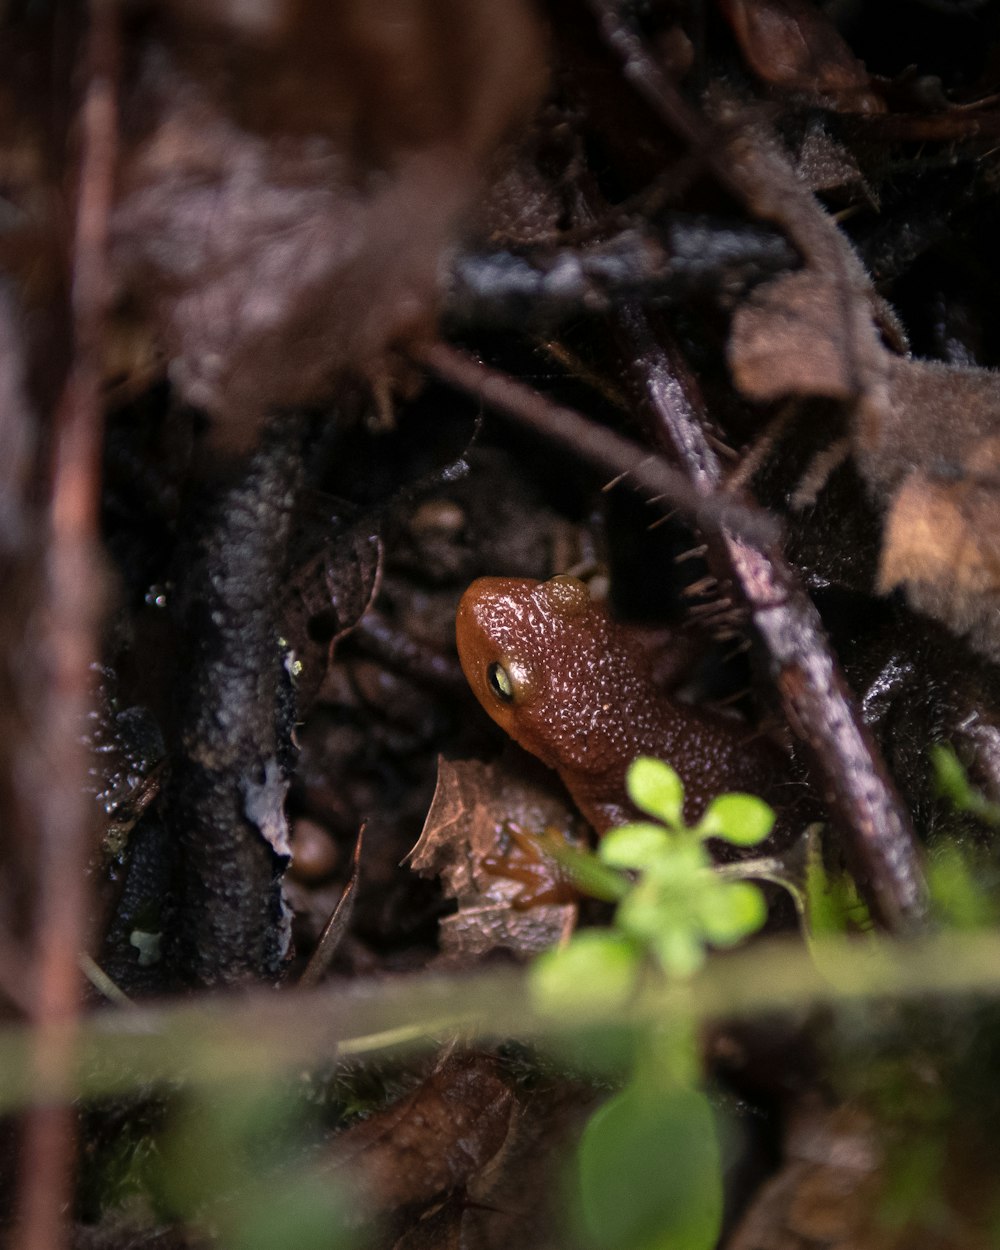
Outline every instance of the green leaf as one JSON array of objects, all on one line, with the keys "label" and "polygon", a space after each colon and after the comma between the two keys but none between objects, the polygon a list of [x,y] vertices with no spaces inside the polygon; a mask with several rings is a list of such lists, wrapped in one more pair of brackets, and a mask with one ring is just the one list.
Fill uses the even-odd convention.
[{"label": "green leaf", "polygon": [[713,1115],[706,1097],[693,1088],[656,1089],[636,1082],[596,1111],[585,1129],[578,1152],[579,1203],[585,1239],[594,1250],[713,1250],[719,1234],[722,1214],[720,1154]]},{"label": "green leaf", "polygon": [[931,1222],[941,1225],[954,1218],[944,1197],[944,1133],[940,1130],[935,1136],[924,1133],[913,1134],[895,1144],[883,1166],[884,1186],[878,1205],[878,1221],[891,1230],[901,1230],[919,1219],[925,1227]]},{"label": "green leaf", "polygon": [[937,788],[942,795],[950,800],[957,810],[971,813],[985,823],[994,826],[1000,826],[1000,805],[990,801],[970,785],[965,770],[953,749],[949,745],[939,743],[931,746],[931,758],[936,776]]},{"label": "green leaf", "polygon": [[700,914],[706,936],[716,946],[731,946],[761,928],[767,919],[767,906],[763,895],[759,888],[747,882],[720,882],[717,888],[704,896],[701,901]]},{"label": "green leaf", "polygon": [[288,1083],[230,1082],[189,1094],[158,1141],[159,1166],[153,1176],[156,1204],[172,1217],[211,1225],[218,1231],[213,1243],[230,1250],[338,1250],[359,1248],[356,1205],[349,1221],[350,1206],[336,1176],[319,1175],[301,1164],[316,1129],[315,1117]]},{"label": "green leaf", "polygon": [[532,964],[530,984],[533,997],[539,1009],[554,1014],[595,1014],[622,1008],[634,992],[639,973],[639,955],[633,943],[621,934],[595,929],[576,934],[566,946],[545,952]]},{"label": "green leaf", "polygon": [[672,840],[670,835],[662,825],[644,822],[633,822],[609,831],[602,839],[598,853],[605,864],[628,869],[643,869],[659,860],[670,851]]},{"label": "green leaf", "polygon": [[828,874],[823,862],[822,843],[817,835],[809,835],[806,854],[805,895],[803,923],[807,938],[812,939],[829,935],[840,935],[857,931],[870,931],[873,927],[871,916],[852,878],[846,873]]},{"label": "green leaf", "polygon": [[676,838],[666,854],[645,868],[644,879],[653,881],[667,902],[674,906],[678,899],[686,899],[711,879],[712,861],[705,847],[692,835]]},{"label": "green leaf", "polygon": [[952,747],[941,742],[931,746],[930,753],[938,790],[941,795],[950,799],[955,806],[964,811],[978,796],[969,784],[965,770]]},{"label": "green leaf", "polygon": [[701,968],[705,961],[705,947],[692,925],[677,925],[662,927],[653,940],[653,949],[662,968],[667,975],[679,979],[689,978]]},{"label": "green leaf", "polygon": [[760,798],[747,794],[724,794],[711,802],[697,826],[697,832],[702,838],[717,837],[738,846],[753,846],[764,840],[771,832],[775,819],[775,814],[771,807]]},{"label": "green leaf", "polygon": [[643,945],[653,940],[666,925],[676,924],[677,912],[671,905],[670,897],[665,895],[658,882],[644,879],[632,888],[619,905],[615,918],[616,927]]},{"label": "green leaf", "polygon": [[996,922],[997,907],[991,894],[996,888],[996,869],[987,863],[977,862],[979,857],[967,857],[957,845],[947,842],[936,848],[928,865],[928,885],[935,914],[950,928],[966,930],[984,927]]},{"label": "green leaf", "polygon": [[633,803],[642,810],[658,818],[671,828],[683,828],[684,784],[675,770],[661,761],[647,757],[640,757],[630,765],[626,778],[626,789]]},{"label": "green leaf", "polygon": [[246,1186],[253,1177],[271,1169],[280,1162],[282,1151],[293,1147],[298,1110],[290,1089],[282,1084],[235,1083],[210,1091],[201,1091],[187,1101],[171,1122],[160,1144],[164,1164],[162,1171],[163,1198],[174,1211],[187,1212]]},{"label": "green leaf", "polygon": [[359,1245],[358,1230],[348,1227],[347,1205],[341,1198],[336,1178],[309,1174],[301,1169],[288,1169],[262,1177],[260,1182],[239,1195],[238,1200],[220,1212],[218,1218],[223,1232],[222,1243],[230,1250],[286,1250],[293,1246],[298,1250],[355,1250]]}]

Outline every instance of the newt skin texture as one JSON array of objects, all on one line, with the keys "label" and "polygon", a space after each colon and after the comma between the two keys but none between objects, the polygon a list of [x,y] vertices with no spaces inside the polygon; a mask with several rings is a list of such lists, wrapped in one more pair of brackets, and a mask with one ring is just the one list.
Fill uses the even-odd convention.
[{"label": "newt skin texture", "polygon": [[481,578],[470,585],[459,605],[455,627],[459,657],[470,686],[490,716],[523,747],[556,770],[581,812],[599,833],[636,817],[623,785],[628,765],[640,754],[670,762],[685,782],[685,820],[695,822],[711,799],[724,792],[743,791],[771,798],[777,783],[787,778],[787,763],[778,749],[740,722],[671,699],[654,683],[649,655],[635,631],[614,621],[577,578],[557,577],[543,583],[531,579]]}]

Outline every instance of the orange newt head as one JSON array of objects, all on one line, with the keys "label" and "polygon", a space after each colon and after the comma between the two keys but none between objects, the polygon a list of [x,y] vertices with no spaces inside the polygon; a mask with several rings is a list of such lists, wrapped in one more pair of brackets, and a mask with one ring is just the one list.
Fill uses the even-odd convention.
[{"label": "orange newt head", "polygon": [[462,598],[457,614],[457,645],[464,672],[476,696],[493,719],[522,746],[557,771],[582,812],[599,832],[635,817],[624,787],[628,765],[641,754],[670,761],[684,779],[686,819],[696,820],[711,797],[728,790],[768,794],[771,784],[785,776],[788,764],[769,741],[753,738],[745,724],[668,698],[654,679],[648,652],[637,632],[613,621],[602,604],[592,601],[585,585],[573,577],[557,577],[543,583],[526,579],[484,578],[473,583]]},{"label": "orange newt head", "polygon": [[609,648],[609,621],[603,609],[592,601],[587,587],[576,578],[561,575],[543,583],[528,579],[482,578],[470,585],[458,607],[456,630],[459,658],[470,686],[488,713],[508,734],[550,766],[562,771],[583,764],[580,754],[601,755],[598,723],[615,720],[604,696],[614,681],[615,647]]}]

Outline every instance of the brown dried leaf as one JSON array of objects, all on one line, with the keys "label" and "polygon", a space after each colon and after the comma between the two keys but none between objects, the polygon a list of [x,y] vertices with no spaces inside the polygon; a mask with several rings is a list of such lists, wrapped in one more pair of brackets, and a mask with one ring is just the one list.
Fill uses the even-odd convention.
[{"label": "brown dried leaf", "polygon": [[1000,661],[1000,484],[979,485],[974,478],[956,482],[935,482],[918,470],[909,475],[892,499],[884,530],[878,588],[882,594],[902,585],[913,607],[947,624],[955,633],[965,636],[977,650]]},{"label": "brown dried leaf", "polygon": [[[885,368],[885,353],[875,324],[887,316],[854,249],[793,168],[777,138],[762,125],[747,127],[729,146],[729,154],[745,185],[749,204],[757,214],[780,225],[803,256],[804,268],[759,287],[734,313],[728,347],[728,361],[737,388],[750,400],[768,402],[789,396],[811,396],[849,400],[878,385]],[[738,104],[722,93],[712,104],[716,123],[732,125],[740,115]],[[886,326],[891,337],[899,337],[895,324]]]},{"label": "brown dried leaf", "polygon": [[[852,449],[860,473],[877,503],[886,509],[877,589],[883,594],[901,585],[914,608],[936,618],[991,659],[1000,659],[1000,435],[1000,378],[988,371],[899,358],[880,348],[877,361],[860,370],[851,436]],[[848,351],[832,330],[822,333],[821,303],[805,301],[811,317],[781,325],[780,313],[752,325],[762,344],[755,361],[744,360],[743,386],[763,398],[769,386],[801,386],[804,391],[847,399],[848,393],[837,394],[838,383],[847,383]]]},{"label": "brown dried leaf", "polygon": [[875,1227],[884,1238],[887,1233],[871,1215],[877,1208],[876,1196],[881,1186],[882,1146],[872,1120],[857,1109],[843,1107],[832,1111],[807,1106],[793,1121],[785,1148],[786,1161],[776,1176],[765,1184],[726,1246],[728,1250],[801,1250],[821,1244],[833,1248],[887,1246],[895,1242],[869,1240]]},{"label": "brown dried leaf", "polygon": [[297,680],[299,716],[307,711],[321,685],[333,647],[354,629],[371,605],[381,584],[383,547],[377,524],[365,516],[351,521],[349,505],[338,505],[340,516],[330,516],[319,531],[315,525],[305,534],[296,535],[291,546],[294,566],[285,581],[282,614],[282,632],[302,666]]},{"label": "brown dried leaf", "polygon": [[876,195],[863,175],[857,160],[844,144],[837,141],[828,133],[820,121],[816,120],[808,124],[797,154],[795,169],[797,175],[812,192],[848,188],[861,195],[877,208],[878,202]]},{"label": "brown dried leaf", "polygon": [[995,1184],[983,1183],[977,1135],[954,1128],[944,1166],[935,1174],[923,1204],[913,1192],[907,1219],[886,1221],[885,1206],[899,1200],[900,1149],[905,1124],[878,1122],[864,1106],[848,1104],[829,1109],[815,1099],[798,1108],[792,1117],[784,1147],[784,1163],[776,1175],[764,1184],[724,1250],[867,1250],[985,1250],[994,1245]]},{"label": "brown dried leaf", "polygon": [[877,332],[902,346],[893,315],[882,306],[853,250],[818,203],[790,178],[774,145],[763,136],[760,149],[746,148],[746,158],[762,186],[767,174],[774,192],[786,193],[783,206],[759,191],[769,210],[784,225],[803,252],[807,267],[757,289],[734,316],[729,347],[730,366],[737,386],[747,398],[760,402],[792,395],[829,398],[850,403],[850,436],[857,467],[875,501],[888,512],[878,587],[883,591],[902,584],[915,607],[936,617],[990,658],[1000,658],[998,563],[1000,548],[1000,378],[990,371],[903,358],[887,350]]},{"label": "brown dried leaf", "polygon": [[846,400],[856,393],[859,385],[856,363],[848,342],[839,334],[844,319],[836,314],[843,301],[843,293],[833,281],[808,269],[774,281],[757,290],[740,308],[734,316],[729,351],[734,382],[745,396],[759,402],[769,402],[793,394]]},{"label": "brown dried leaf", "polygon": [[994,440],[1000,432],[1000,374],[988,370],[894,357],[886,353],[881,372],[882,388],[870,387],[859,403],[855,423],[854,446],[862,472],[872,487],[883,492],[895,490],[914,468],[922,468],[933,478],[958,480],[972,474],[985,486],[996,480]]},{"label": "brown dried leaf", "polygon": [[494,1057],[479,1052],[449,1056],[408,1097],[344,1131],[335,1141],[326,1165],[340,1176],[346,1169],[363,1191],[369,1204],[382,1211],[418,1203],[469,1185],[499,1155],[518,1113],[518,1104]]},{"label": "brown dried leaf", "polygon": [[565,1161],[588,1116],[595,1110],[603,1095],[591,1085],[548,1079],[533,1086],[530,1100],[524,1100],[500,1155],[459,1194],[453,1195],[431,1214],[420,1212],[392,1250],[507,1250],[514,1245],[521,1250],[551,1250],[566,1243],[566,1217],[562,1180]]},{"label": "brown dried leaf", "polygon": [[901,584],[914,607],[938,619],[988,657],[1000,659],[1000,449],[1000,376],[990,371],[886,356],[885,389],[867,394],[859,405],[855,426],[855,452],[860,471],[876,496],[888,506],[877,587],[884,593]]},{"label": "brown dried leaf", "polygon": [[419,840],[409,857],[410,866],[423,876],[441,875],[446,893],[458,901],[458,912],[441,922],[441,944],[446,954],[476,956],[501,947],[522,955],[531,955],[556,943],[571,931],[576,921],[576,904],[544,904],[518,910],[512,905],[523,889],[521,882],[489,872],[482,860],[501,851],[507,841],[505,828],[513,823],[529,833],[540,833],[550,827],[569,831],[574,838],[584,838],[582,821],[541,781],[534,780],[535,763],[519,751],[513,764],[509,756],[495,763],[439,760],[437,788]]},{"label": "brown dried leaf", "polygon": [[782,88],[805,92],[839,111],[872,113],[886,111],[886,105],[871,88],[871,78],[863,63],[855,56],[827,16],[806,0],[721,0],[721,7],[753,72],[764,81]]},{"label": "brown dried leaf", "polygon": [[182,36],[148,44],[122,112],[137,124],[123,146],[121,198],[114,220],[114,255],[120,286],[158,327],[171,359],[171,378],[187,401],[212,413],[229,444],[249,444],[264,411],[325,400],[344,371],[383,381],[388,347],[429,332],[434,323],[440,261],[475,196],[484,163],[504,134],[532,108],[543,82],[540,30],[521,0],[497,7],[485,0],[400,0],[387,15],[381,0],[355,0],[343,6],[305,4],[290,27],[283,17],[262,45]]}]

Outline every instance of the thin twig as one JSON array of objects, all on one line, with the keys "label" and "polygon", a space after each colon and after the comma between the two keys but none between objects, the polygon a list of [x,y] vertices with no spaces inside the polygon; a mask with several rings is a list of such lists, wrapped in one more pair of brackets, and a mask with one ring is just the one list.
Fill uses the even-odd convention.
[{"label": "thin twig", "polygon": [[354,910],[360,873],[361,856],[365,826],[361,825],[352,857],[351,874],[338,902],[322,932],[311,957],[298,982],[299,987],[304,989],[318,984],[324,977],[348,927]]},{"label": "thin twig", "polygon": [[134,1007],[134,1002],[107,974],[90,955],[84,952],[80,957],[79,961],[81,970],[93,987],[108,1001],[122,1007]]},{"label": "thin twig", "polygon": [[[723,530],[709,536],[707,559],[717,578],[733,587],[746,609],[765,656],[768,674],[776,686],[791,729],[804,744],[826,799],[846,833],[847,850],[875,914],[893,931],[906,931],[921,923],[926,909],[926,891],[916,838],[907,812],[836,661],[817,612],[779,549],[749,545],[741,536]],[[642,310],[630,306],[618,314],[622,349],[630,363],[629,377],[661,445],[671,448],[696,490],[718,491],[724,473],[707,440],[693,385],[666,351]]]},{"label": "thin twig", "polygon": [[724,493],[705,493],[659,456],[566,407],[552,403],[531,388],[498,371],[484,365],[468,354],[439,341],[411,349],[415,358],[443,380],[479,398],[490,407],[552,441],[562,444],[582,459],[611,474],[627,477],[634,487],[649,496],[661,496],[686,515],[703,532],[717,532],[724,528],[752,544],[769,545],[780,539],[780,527],[768,513],[727,497]]},{"label": "thin twig", "polygon": [[73,256],[72,305],[73,359],[55,416],[49,546],[46,567],[46,634],[38,642],[45,652],[46,688],[40,717],[47,777],[38,799],[38,894],[35,921],[36,961],[32,1015],[36,1030],[32,1057],[36,1087],[46,1093],[26,1118],[22,1145],[16,1244],[19,1250],[56,1250],[66,1242],[66,1216],[71,1206],[75,1147],[71,1076],[80,988],[78,958],[82,946],[86,906],[85,870],[91,809],[85,790],[87,759],[80,735],[89,700],[101,594],[100,565],[96,554],[100,448],[102,443],[101,344],[108,298],[107,239],[117,153],[118,16],[115,0],[90,0],[90,27],[86,42],[87,82],[80,114],[80,155]]}]

